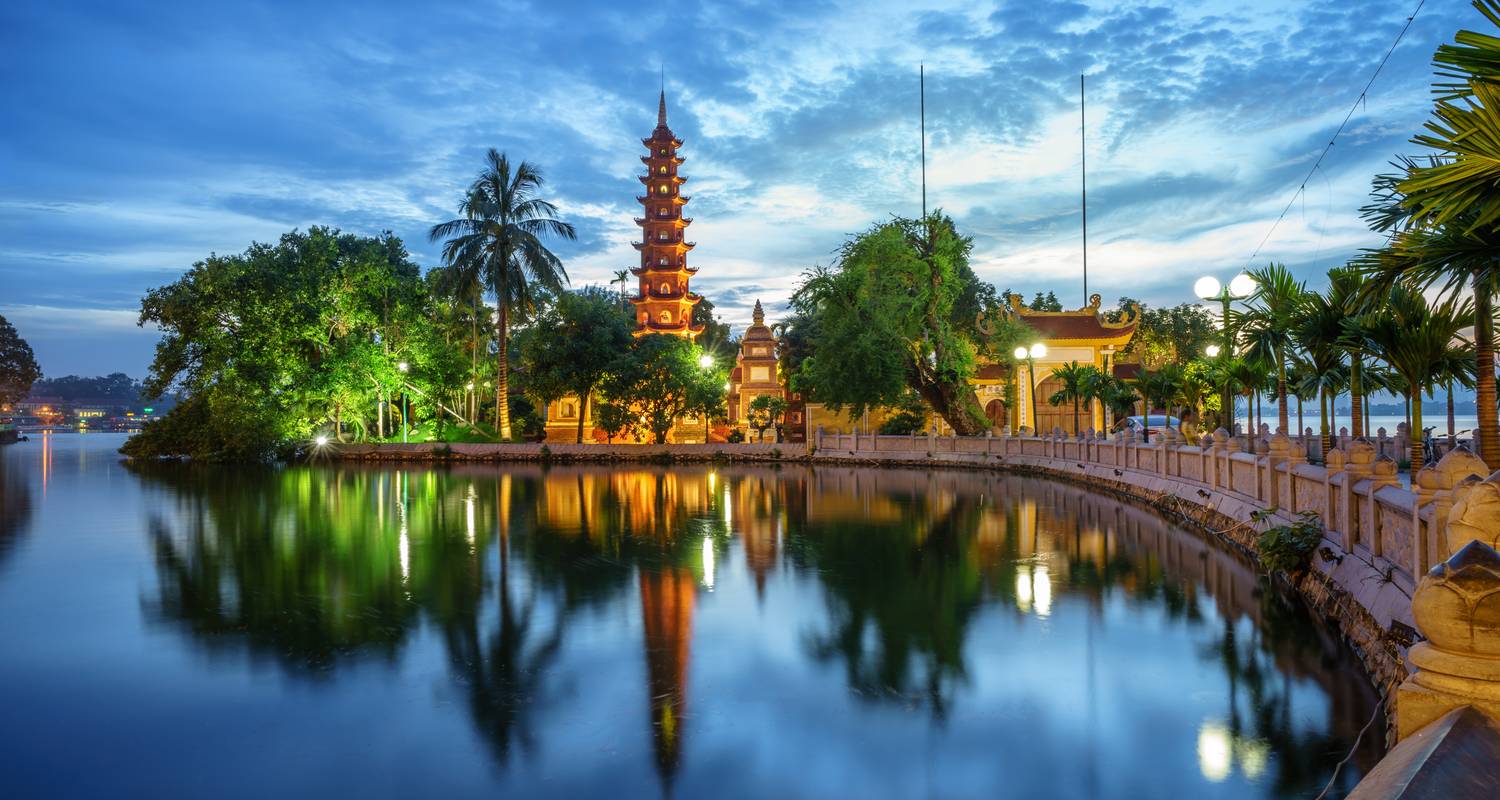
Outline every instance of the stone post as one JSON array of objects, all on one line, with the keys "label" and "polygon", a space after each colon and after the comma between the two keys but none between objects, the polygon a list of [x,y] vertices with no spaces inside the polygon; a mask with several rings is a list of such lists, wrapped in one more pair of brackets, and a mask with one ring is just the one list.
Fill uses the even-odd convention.
[{"label": "stone post", "polygon": [[1371,554],[1381,558],[1384,554],[1384,548],[1377,495],[1381,488],[1398,484],[1396,461],[1388,456],[1379,456],[1372,465],[1367,501],[1370,521],[1369,543]]},{"label": "stone post", "polygon": [[1343,484],[1338,493],[1339,510],[1338,514],[1344,526],[1344,550],[1352,553],[1355,546],[1368,536],[1367,532],[1362,531],[1355,490],[1355,485],[1372,474],[1377,454],[1376,447],[1366,439],[1360,438],[1351,441],[1347,449]]},{"label": "stone post", "polygon": [[[1483,480],[1487,472],[1487,466],[1465,448],[1456,448],[1445,455],[1434,465],[1420,469],[1411,483],[1415,497],[1411,527],[1414,533],[1412,575],[1420,576],[1429,570],[1435,561],[1440,561],[1453,554],[1446,540],[1447,521],[1455,503],[1455,488],[1472,478]],[[1465,527],[1464,541],[1482,537],[1482,528],[1500,529],[1500,519],[1466,521],[1461,513],[1458,524]],[[1420,512],[1427,503],[1432,503],[1427,528],[1424,532]],[[1471,504],[1476,511],[1484,509],[1484,503]],[[1472,491],[1468,485],[1461,489],[1466,497]],[[1466,503],[1465,514],[1471,505]]]},{"label": "stone post", "polygon": [[[1227,461],[1229,450],[1230,435],[1224,427],[1220,427],[1212,434],[1211,453],[1209,459],[1210,466],[1209,481],[1210,485],[1217,489],[1222,488],[1227,484]],[[1221,462],[1223,466],[1221,473]]]},{"label": "stone post", "polygon": [[[1421,578],[1413,597],[1412,610],[1416,626],[1426,640],[1415,644],[1407,653],[1414,671],[1396,692],[1395,714],[1398,739],[1404,739],[1454,709],[1469,706],[1500,723],[1500,553],[1484,542],[1473,540]],[[1491,523],[1500,518],[1500,496],[1493,489],[1480,498],[1469,496],[1486,506],[1482,516]],[[1484,532],[1492,538],[1500,534],[1500,527],[1490,527]],[[1450,531],[1456,527],[1450,519]]]},{"label": "stone post", "polygon": [[1264,466],[1266,479],[1265,501],[1271,506],[1284,508],[1289,514],[1296,510],[1286,504],[1282,495],[1278,467],[1289,459],[1291,450],[1291,442],[1285,433],[1278,432],[1271,437],[1267,443],[1266,455],[1262,457],[1261,462]]},{"label": "stone post", "polygon": [[1348,476],[1344,474],[1345,460],[1345,451],[1340,448],[1333,448],[1327,455],[1324,466],[1322,518],[1326,527],[1330,532],[1338,531],[1345,552],[1350,552],[1351,545],[1349,541],[1347,520],[1339,516],[1339,506],[1336,500],[1336,493],[1341,493],[1343,487],[1348,481]]}]

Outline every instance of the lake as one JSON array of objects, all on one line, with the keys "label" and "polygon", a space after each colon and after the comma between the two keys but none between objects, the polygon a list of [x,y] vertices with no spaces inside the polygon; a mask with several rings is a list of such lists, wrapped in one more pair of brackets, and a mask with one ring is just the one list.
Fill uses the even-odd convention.
[{"label": "lake", "polygon": [[[309,464],[273,469],[120,464],[117,434],[51,435],[0,449],[0,775],[7,797],[773,797],[1260,798],[1316,795],[1375,709],[1375,695],[1341,640],[1232,553],[1145,510],[1065,484],[989,473],[818,467],[461,465],[446,469]],[[1339,779],[1339,797],[1382,755],[1378,722]]]}]

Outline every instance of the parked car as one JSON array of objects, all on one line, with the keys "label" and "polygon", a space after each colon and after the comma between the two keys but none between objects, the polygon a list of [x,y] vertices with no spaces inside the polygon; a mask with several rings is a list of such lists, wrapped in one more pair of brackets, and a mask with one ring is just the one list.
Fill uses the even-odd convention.
[{"label": "parked car", "polygon": [[1127,430],[1138,437],[1144,429],[1149,439],[1153,439],[1165,428],[1180,430],[1181,420],[1174,416],[1154,414],[1152,415],[1140,415],[1127,417],[1117,422],[1113,432]]}]

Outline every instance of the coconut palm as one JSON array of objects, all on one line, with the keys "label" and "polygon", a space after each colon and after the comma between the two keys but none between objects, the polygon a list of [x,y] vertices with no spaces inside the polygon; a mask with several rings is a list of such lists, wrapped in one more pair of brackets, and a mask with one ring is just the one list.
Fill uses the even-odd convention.
[{"label": "coconut palm", "polygon": [[[1444,155],[1427,166],[1410,169],[1400,187],[1418,225],[1438,227],[1461,222],[1467,230],[1495,229],[1500,222],[1500,149],[1500,40],[1493,31],[1484,33],[1462,29],[1455,37],[1455,43],[1440,46],[1432,59],[1441,81],[1434,86],[1438,97],[1425,132],[1412,140]],[[1471,4],[1496,28],[1500,28],[1500,0],[1476,0]]]},{"label": "coconut palm", "polygon": [[1080,431],[1079,422],[1080,401],[1086,399],[1087,385],[1090,377],[1087,371],[1093,368],[1081,365],[1076,361],[1071,361],[1064,365],[1053,369],[1051,377],[1061,382],[1062,387],[1048,398],[1048,404],[1055,406],[1071,401],[1073,405],[1073,431],[1075,435]]},{"label": "coconut palm", "polygon": [[1384,312],[1368,331],[1371,348],[1403,379],[1410,410],[1410,465],[1414,470],[1423,466],[1421,396],[1438,381],[1451,374],[1461,373],[1472,360],[1472,345],[1458,333],[1473,323],[1473,310],[1471,302],[1451,297],[1432,307],[1420,293],[1397,285],[1388,292]]},{"label": "coconut palm", "polygon": [[534,308],[539,291],[561,293],[568,279],[560,259],[542,243],[547,236],[570,240],[577,237],[572,225],[558,219],[555,205],[536,196],[545,183],[539,169],[523,161],[513,167],[507,157],[492,148],[486,153],[486,165],[459,205],[460,218],[436,225],[428,233],[432,241],[444,240],[442,254],[445,264],[465,274],[461,282],[480,281],[496,298],[497,314],[496,428],[502,441],[511,437],[509,408],[508,332],[511,316],[526,317]]},{"label": "coconut palm", "polygon": [[1288,362],[1294,343],[1289,330],[1296,320],[1306,291],[1304,283],[1297,281],[1284,265],[1273,263],[1263,268],[1250,271],[1257,284],[1256,292],[1249,299],[1249,310],[1242,313],[1241,333],[1251,355],[1273,365],[1276,379],[1275,392],[1278,402],[1278,422],[1280,430],[1285,431],[1289,428],[1289,410],[1286,385],[1286,374]]},{"label": "coconut palm", "polygon": [[1137,380],[1137,388],[1147,401],[1147,416],[1158,402],[1166,415],[1171,416],[1174,409],[1174,404],[1179,398],[1184,380],[1181,365],[1167,364],[1157,370],[1145,373]]},{"label": "coconut palm", "polygon": [[1314,391],[1320,402],[1320,453],[1325,459],[1331,447],[1337,392],[1340,387],[1345,353],[1340,343],[1345,331],[1345,310],[1338,293],[1331,291],[1327,295],[1316,292],[1306,292],[1292,329],[1293,337],[1305,355],[1304,362],[1306,368],[1302,380],[1302,389]]},{"label": "coconut palm", "polygon": [[619,295],[621,307],[625,308],[627,304],[627,297],[626,292],[629,280],[629,270],[622,269],[614,272],[614,278],[610,281],[611,285],[620,284]]}]

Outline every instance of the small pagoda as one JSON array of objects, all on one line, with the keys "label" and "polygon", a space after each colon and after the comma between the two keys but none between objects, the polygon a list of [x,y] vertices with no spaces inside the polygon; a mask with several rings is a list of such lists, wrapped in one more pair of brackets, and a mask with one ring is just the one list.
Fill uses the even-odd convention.
[{"label": "small pagoda", "polygon": [[735,365],[730,375],[728,401],[728,419],[731,425],[742,425],[748,421],[750,404],[761,395],[783,396],[784,392],[778,367],[777,342],[771,328],[766,324],[762,305],[758,299],[753,307],[753,320],[741,339]]},{"label": "small pagoda", "polygon": [[687,179],[678,173],[683,160],[677,153],[683,143],[668,128],[664,89],[659,99],[658,123],[651,136],[642,140],[649,153],[641,158],[648,173],[638,178],[646,188],[646,195],[637,198],[644,208],[644,217],[634,219],[643,231],[642,241],[633,245],[640,254],[640,265],[631,271],[639,280],[638,294],[630,300],[635,308],[636,336],[655,333],[695,337],[704,329],[692,323],[693,310],[701,298],[689,290],[690,277],[697,271],[688,266],[687,254],[695,245],[685,240],[685,230],[692,220],[681,215],[689,199],[679,191]]}]

